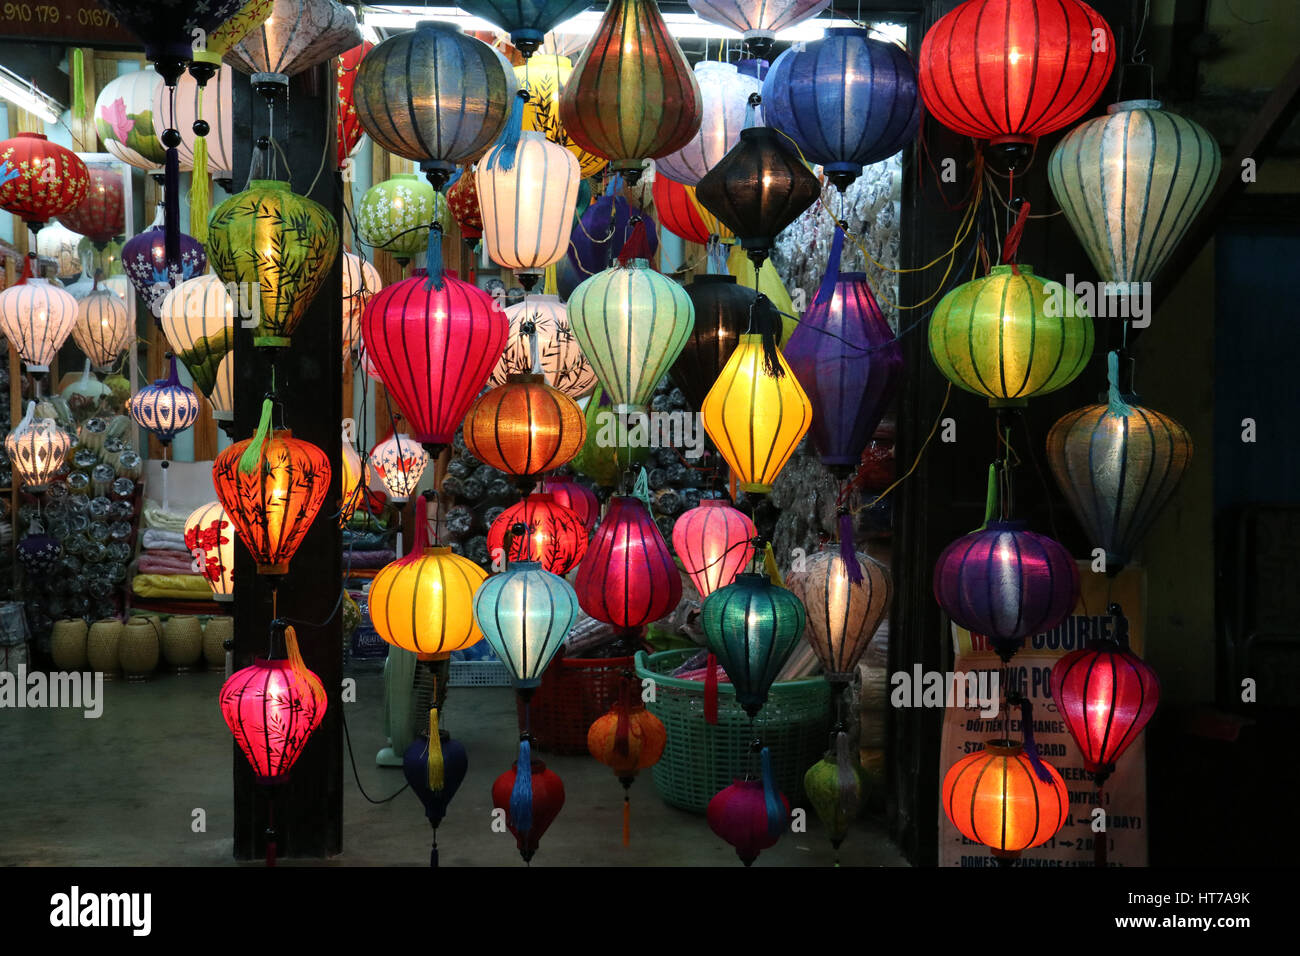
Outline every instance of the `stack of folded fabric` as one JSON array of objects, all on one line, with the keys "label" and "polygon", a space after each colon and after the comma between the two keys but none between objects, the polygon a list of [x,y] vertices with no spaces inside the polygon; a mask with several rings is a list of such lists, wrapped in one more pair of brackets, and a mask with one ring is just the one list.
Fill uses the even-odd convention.
[{"label": "stack of folded fabric", "polygon": [[132,591],[137,597],[151,600],[212,601],[212,591],[205,578],[194,570],[194,557],[184,542],[184,516],[165,511],[153,503],[148,503],[144,510],[140,552],[135,576],[132,581]]}]

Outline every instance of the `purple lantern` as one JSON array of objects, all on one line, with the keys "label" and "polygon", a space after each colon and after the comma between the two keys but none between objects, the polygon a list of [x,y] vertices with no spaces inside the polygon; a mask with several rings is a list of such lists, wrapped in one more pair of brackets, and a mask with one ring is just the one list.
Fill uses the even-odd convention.
[{"label": "purple lantern", "polygon": [[157,321],[162,301],[170,290],[181,281],[204,274],[208,266],[203,245],[197,239],[179,232],[179,268],[168,269],[166,243],[162,207],[151,227],[126,242],[122,249],[121,259],[126,275],[141,298],[145,301]]},{"label": "purple lantern", "polygon": [[623,195],[608,193],[593,202],[585,211],[572,231],[567,260],[575,267],[580,282],[610,267],[630,237],[638,216],[646,222],[646,233],[649,244],[649,257],[655,254],[658,244],[657,230],[653,219],[645,211],[634,209]]},{"label": "purple lantern", "polygon": [[843,234],[837,228],[825,279],[785,349],[785,356],[813,406],[812,440],[822,462],[842,480],[858,467],[864,451],[898,389],[903,363],[901,348],[875,300],[864,273],[840,273],[838,267]]},{"label": "purple lantern", "polygon": [[58,539],[45,533],[39,522],[34,519],[30,522],[27,534],[17,544],[17,554],[19,559],[29,576],[39,576],[47,574],[55,568],[62,553],[62,546]]},{"label": "purple lantern", "polygon": [[1075,561],[1066,548],[1053,539],[1027,530],[1023,521],[990,521],[985,528],[957,539],[944,550],[935,566],[933,585],[935,599],[954,622],[972,632],[988,638],[1004,661],[1009,659],[1022,644],[1023,638],[1054,629],[1073,611],[1079,595],[1079,575]]}]

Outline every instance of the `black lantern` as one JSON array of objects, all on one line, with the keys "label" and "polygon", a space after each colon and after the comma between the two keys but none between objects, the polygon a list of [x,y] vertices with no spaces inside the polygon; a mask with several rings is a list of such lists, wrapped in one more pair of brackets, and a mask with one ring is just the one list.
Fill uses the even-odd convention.
[{"label": "black lantern", "polygon": [[695,308],[695,323],[692,332],[669,372],[672,381],[682,392],[693,411],[700,411],[705,397],[738,344],[740,335],[748,331],[780,326],[780,318],[772,302],[749,287],[740,285],[733,275],[701,274],[684,288]]}]

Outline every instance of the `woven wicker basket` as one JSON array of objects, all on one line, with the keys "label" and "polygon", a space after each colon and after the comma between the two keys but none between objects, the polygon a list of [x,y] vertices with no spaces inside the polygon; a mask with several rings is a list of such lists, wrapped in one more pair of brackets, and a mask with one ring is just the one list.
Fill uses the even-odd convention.
[{"label": "woven wicker basket", "polygon": [[[615,657],[611,658],[556,658],[547,668],[531,702],[531,731],[536,749],[562,755],[588,755],[587,736],[591,724],[612,708],[620,689],[623,675],[634,668],[634,657]],[[521,703],[517,706],[520,730],[524,725],[523,707]]]},{"label": "woven wicker basket", "polygon": [[113,680],[121,671],[119,656],[119,649],[123,626],[121,622],[113,617],[96,621],[90,627],[87,639],[87,663],[91,671],[103,673],[105,680]]}]

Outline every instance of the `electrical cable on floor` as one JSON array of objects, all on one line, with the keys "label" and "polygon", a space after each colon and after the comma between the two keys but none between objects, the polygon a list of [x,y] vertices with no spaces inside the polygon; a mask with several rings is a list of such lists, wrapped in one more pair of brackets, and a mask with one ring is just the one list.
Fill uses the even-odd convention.
[{"label": "electrical cable on floor", "polygon": [[408,781],[403,787],[390,796],[382,799],[371,798],[361,783],[350,738],[350,734],[346,719],[345,708],[341,713],[341,717],[349,759],[358,789],[366,800],[372,804],[379,805],[389,802],[411,787]]}]

